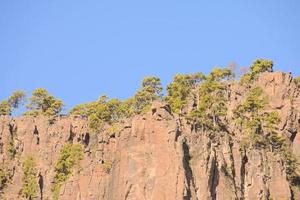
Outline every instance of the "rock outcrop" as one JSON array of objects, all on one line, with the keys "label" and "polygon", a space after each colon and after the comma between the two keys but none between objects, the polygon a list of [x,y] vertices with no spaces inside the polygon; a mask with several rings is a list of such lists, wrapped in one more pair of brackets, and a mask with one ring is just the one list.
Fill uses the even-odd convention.
[{"label": "rock outcrop", "polygon": [[[227,200],[254,200],[258,199],[289,200],[300,200],[299,190],[288,181],[286,169],[281,156],[274,152],[264,149],[249,148],[245,150],[241,148],[240,137],[242,133],[232,121],[232,111],[238,103],[244,99],[247,89],[233,82],[229,87],[228,126],[226,131],[215,132],[198,130],[187,119],[171,112],[169,106],[162,102],[154,102],[149,112],[124,120],[118,124],[116,129],[112,129],[108,126],[100,133],[95,133],[89,130],[87,119],[74,116],[63,116],[51,121],[46,117],[34,117],[24,116],[12,118],[8,117],[0,117],[0,165],[7,164],[12,174],[10,180],[0,194],[1,199],[15,200],[22,199],[20,192],[22,188],[22,161],[26,155],[31,155],[37,160],[39,193],[34,199],[52,199],[51,186],[53,182],[55,165],[60,151],[66,142],[79,143],[84,147],[84,157],[81,161],[79,170],[74,170],[72,175],[63,185],[60,191],[59,199],[64,200],[176,200],[206,200],[210,199]],[[291,76],[280,72],[262,74],[255,83],[263,88],[268,97],[271,109],[278,110],[282,121],[278,126],[280,132],[288,141],[295,155],[300,159],[300,99],[298,86],[294,83]],[[12,142],[16,153],[12,160],[7,152]]]}]

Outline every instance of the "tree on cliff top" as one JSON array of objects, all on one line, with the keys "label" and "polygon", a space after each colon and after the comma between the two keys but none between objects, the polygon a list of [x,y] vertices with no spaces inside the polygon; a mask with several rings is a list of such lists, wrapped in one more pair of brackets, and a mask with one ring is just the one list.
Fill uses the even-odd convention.
[{"label": "tree on cliff top", "polygon": [[122,119],[128,117],[132,114],[130,110],[130,105],[125,102],[127,101],[122,101],[118,99],[114,98],[109,99],[105,96],[101,96],[96,102],[92,102],[88,104],[87,105],[87,112],[89,119],[89,126],[95,130],[97,130],[101,129],[104,122],[107,123],[111,124],[117,122]]},{"label": "tree on cliff top", "polygon": [[173,112],[178,113],[179,113],[183,106],[187,103],[187,99],[190,95],[191,91],[195,86],[197,84],[202,81],[205,77],[205,75],[201,73],[196,73],[192,74],[176,74],[174,77],[172,82],[167,86],[167,90],[168,94],[166,97],[166,99],[170,105]]},{"label": "tree on cliff top", "polygon": [[29,102],[26,106],[29,111],[24,114],[34,115],[35,116],[40,114],[48,116],[54,116],[60,113],[62,109],[63,105],[63,101],[52,96],[46,89],[42,88],[37,88],[32,92],[32,96],[29,98]]},{"label": "tree on cliff top", "polygon": [[226,85],[224,81],[232,78],[235,75],[229,67],[223,68],[215,67],[204,79],[198,86],[198,92],[197,107],[193,109],[189,115],[195,119],[200,123],[203,131],[206,126],[206,128],[213,129],[218,128],[217,124],[219,123],[220,117],[226,115],[227,110],[226,103],[227,105]]},{"label": "tree on cliff top", "polygon": [[273,61],[269,59],[256,59],[253,63],[251,67],[250,68],[252,72],[252,73],[259,74],[257,73],[267,72],[265,71],[269,72],[273,72]]},{"label": "tree on cliff top", "polygon": [[0,115],[11,115],[11,113],[13,109],[17,109],[20,105],[24,103],[25,99],[25,91],[21,90],[17,90],[12,93],[12,94],[9,98],[0,102]]},{"label": "tree on cliff top", "polygon": [[269,59],[256,59],[250,67],[250,72],[249,72],[245,74],[241,77],[241,83],[247,83],[256,79],[260,73],[267,72],[273,72],[273,61]]},{"label": "tree on cliff top", "polygon": [[156,76],[147,76],[143,79],[141,87],[136,93],[133,97],[128,99],[128,103],[131,104],[134,113],[138,113],[136,114],[142,113],[146,111],[150,108],[151,103],[155,100],[161,99],[162,97],[162,88],[160,78]]},{"label": "tree on cliff top", "polygon": [[17,90],[15,91],[14,91],[10,97],[9,96],[8,101],[11,107],[16,109],[17,108],[21,105],[24,104],[25,100],[25,91],[21,90]]},{"label": "tree on cliff top", "polygon": [[84,117],[88,117],[89,121],[89,127],[97,131],[101,131],[103,127],[104,123],[112,124],[124,118],[129,117],[134,114],[139,114],[145,112],[150,106],[152,101],[162,98],[162,88],[161,83],[159,77],[153,76],[146,76],[143,80],[140,88],[133,97],[131,97],[125,100],[120,100],[116,98],[109,99],[106,95],[99,96],[98,100],[87,103],[77,105],[72,108],[69,112],[70,114],[83,116]]}]

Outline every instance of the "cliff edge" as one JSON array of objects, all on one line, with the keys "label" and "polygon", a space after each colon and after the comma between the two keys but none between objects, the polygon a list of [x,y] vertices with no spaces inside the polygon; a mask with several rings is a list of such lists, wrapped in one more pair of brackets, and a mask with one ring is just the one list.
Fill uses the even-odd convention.
[{"label": "cliff edge", "polygon": [[[0,116],[0,163],[9,173],[9,178],[3,181],[0,193],[1,199],[13,200],[22,199],[21,195],[23,171],[22,163],[26,156],[30,155],[36,160],[38,195],[31,199],[53,199],[52,191],[57,163],[61,150],[66,143],[82,145],[83,155],[79,167],[73,169],[72,173],[62,185],[59,191],[58,199],[63,200],[97,200],[197,200],[208,199],[229,200],[233,199],[250,200],[258,199],[289,200],[300,200],[299,180],[289,180],[287,166],[282,155],[271,148],[264,148],[243,145],[243,130],[233,119],[235,107],[246,99],[248,88],[235,82],[228,84],[227,94],[229,99],[227,115],[221,120],[225,127],[220,130],[204,130],[189,119],[180,114],[172,113],[168,103],[155,101],[148,112],[121,121],[113,126],[106,124],[102,132],[96,133],[89,129],[87,118],[76,116],[64,116],[58,117],[53,120],[43,116],[34,117],[30,116],[11,117],[5,116]],[[278,111],[281,120],[276,126],[279,133],[285,139],[291,151],[299,161],[300,157],[300,89],[289,74],[278,72],[265,72],[252,84],[262,88],[268,99],[269,105],[268,109]],[[197,104],[196,99],[190,98],[186,111],[190,109]],[[15,154],[13,159],[8,152],[13,150]]]}]

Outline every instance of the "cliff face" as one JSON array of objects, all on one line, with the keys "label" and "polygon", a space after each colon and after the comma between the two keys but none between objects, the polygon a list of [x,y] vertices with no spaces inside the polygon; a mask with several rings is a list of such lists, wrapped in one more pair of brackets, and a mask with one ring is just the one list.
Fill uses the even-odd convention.
[{"label": "cliff face", "polygon": [[[246,88],[232,82],[228,90],[229,100],[227,121],[227,131],[214,132],[210,131],[202,131],[196,128],[186,119],[170,112],[169,106],[160,102],[155,102],[148,113],[122,121],[118,124],[118,128],[106,127],[104,132],[96,134],[90,131],[86,119],[75,117],[61,117],[50,123],[47,117],[18,117],[14,118],[0,117],[0,164],[8,163],[8,168],[12,171],[11,179],[0,195],[1,199],[22,199],[20,192],[22,185],[22,168],[21,163],[25,156],[30,154],[36,159],[38,171],[39,195],[33,199],[52,199],[51,186],[54,176],[54,169],[61,149],[66,142],[81,143],[84,148],[84,157],[80,163],[80,169],[74,171],[71,176],[63,185],[60,191],[59,199],[123,200],[189,200],[216,199],[220,200],[243,199],[251,200],[258,199],[300,199],[300,194],[297,188],[291,185],[287,179],[286,167],[280,155],[267,149],[249,148],[242,150],[240,141],[243,133],[232,120],[232,110],[245,98]],[[271,109],[277,110],[280,115],[281,121],[278,125],[281,134],[286,137],[295,155],[300,159],[300,91],[290,75],[279,72],[262,74],[254,84],[260,86],[268,97]],[[17,153],[14,159],[9,159],[7,151],[12,140]]]}]

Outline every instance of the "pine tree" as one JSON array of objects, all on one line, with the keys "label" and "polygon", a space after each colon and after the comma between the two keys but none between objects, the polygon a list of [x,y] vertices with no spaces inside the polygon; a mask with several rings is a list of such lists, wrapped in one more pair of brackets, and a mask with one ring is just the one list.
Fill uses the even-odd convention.
[{"label": "pine tree", "polygon": [[46,89],[42,88],[37,88],[32,92],[32,96],[29,98],[29,102],[26,107],[29,111],[24,114],[26,114],[35,116],[40,114],[48,116],[53,116],[57,115],[61,112],[63,105],[63,101],[52,96]]}]

